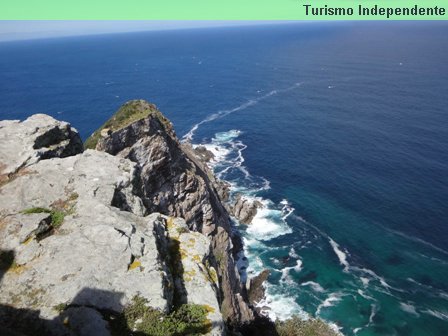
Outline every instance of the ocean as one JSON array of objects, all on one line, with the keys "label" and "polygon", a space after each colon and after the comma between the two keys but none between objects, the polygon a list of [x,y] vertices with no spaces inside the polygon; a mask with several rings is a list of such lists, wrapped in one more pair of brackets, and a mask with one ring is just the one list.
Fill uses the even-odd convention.
[{"label": "ocean", "polygon": [[231,184],[233,198],[238,194],[258,200],[264,205],[250,226],[235,224],[243,235],[249,264],[247,270],[249,277],[266,268],[271,271],[265,301],[258,304],[273,318],[285,319],[292,314],[321,317],[346,335],[448,335],[448,22],[311,22],[260,26],[149,32],[48,39],[0,43],[0,119],[23,119],[35,113],[46,113],[71,123],[86,138],[128,100],[142,98],[154,103],[173,122],[178,136],[195,144],[204,144],[215,153],[213,168],[218,176]]}]

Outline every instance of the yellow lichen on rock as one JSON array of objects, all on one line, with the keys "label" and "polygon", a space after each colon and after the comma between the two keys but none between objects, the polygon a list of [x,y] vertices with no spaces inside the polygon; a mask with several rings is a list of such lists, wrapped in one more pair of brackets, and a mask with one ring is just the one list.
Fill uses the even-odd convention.
[{"label": "yellow lichen on rock", "polygon": [[135,260],[129,265],[128,270],[129,271],[130,271],[137,268],[141,267],[141,263],[140,261],[136,259],[137,260]]}]

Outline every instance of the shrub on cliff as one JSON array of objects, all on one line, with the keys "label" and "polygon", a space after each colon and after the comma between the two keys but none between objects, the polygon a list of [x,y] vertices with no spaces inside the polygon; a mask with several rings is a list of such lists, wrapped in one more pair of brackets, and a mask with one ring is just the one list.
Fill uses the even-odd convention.
[{"label": "shrub on cliff", "polygon": [[277,320],[275,324],[276,326],[276,330],[279,336],[338,336],[338,333],[331,329],[328,324],[319,319],[314,319],[304,320],[297,316],[294,316],[287,320],[283,321]]},{"label": "shrub on cliff", "polygon": [[151,115],[155,116],[166,127],[171,127],[168,119],[163,116],[160,111],[158,111],[156,106],[143,100],[131,100],[122,105],[117,112],[87,139],[84,144],[85,149],[95,149],[98,142],[101,137],[103,132],[107,133],[111,133],[127,126],[134,122],[145,118]]},{"label": "shrub on cliff", "polygon": [[113,335],[120,336],[133,335],[136,331],[138,335],[159,336],[198,335],[204,334],[210,331],[211,325],[211,321],[207,319],[207,314],[209,310],[207,306],[192,304],[184,304],[179,307],[170,314],[165,314],[149,306],[147,300],[139,296],[135,296],[132,303],[124,309],[123,315],[111,321]]}]

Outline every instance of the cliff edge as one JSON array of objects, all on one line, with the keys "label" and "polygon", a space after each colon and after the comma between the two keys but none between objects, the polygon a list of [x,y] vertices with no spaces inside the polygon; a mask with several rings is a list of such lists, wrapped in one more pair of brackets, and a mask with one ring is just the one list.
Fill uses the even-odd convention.
[{"label": "cliff edge", "polygon": [[170,122],[151,104],[141,99],[127,103],[85,142],[85,151],[77,131],[65,123],[44,115],[35,115],[24,121],[0,121],[0,325],[11,333],[57,335],[124,335],[139,331],[149,334],[155,327],[162,334],[195,334],[223,335],[229,330],[243,330],[255,320],[256,314],[249,304],[245,287],[241,284],[235,260],[242,247],[240,237],[232,230],[230,218],[223,204],[228,193],[226,184],[218,180],[189,144],[180,144]]}]

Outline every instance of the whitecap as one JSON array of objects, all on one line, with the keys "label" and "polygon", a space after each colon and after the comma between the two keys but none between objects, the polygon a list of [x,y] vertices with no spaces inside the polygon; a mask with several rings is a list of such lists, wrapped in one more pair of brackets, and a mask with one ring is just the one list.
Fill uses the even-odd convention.
[{"label": "whitecap", "polygon": [[364,287],[367,287],[369,283],[370,280],[368,278],[364,277],[360,277],[360,279]]},{"label": "whitecap", "polygon": [[[403,291],[403,290],[395,288],[394,288],[388,284],[384,278],[378,275],[373,271],[369,269],[358,267],[352,266],[351,268],[352,270],[364,273],[365,275],[369,275],[376,280],[379,281],[381,285],[387,289],[394,289],[398,291]],[[361,276],[361,280],[362,282],[362,278]]]},{"label": "whitecap", "polygon": [[347,261],[347,255],[341,250],[339,245],[332,239],[329,237],[328,237],[331,247],[332,245],[333,250],[337,256],[339,260],[340,264],[344,266],[344,271],[347,272],[350,265],[349,264]]},{"label": "whitecap", "polygon": [[368,326],[372,324],[373,324],[374,318],[378,309],[377,305],[373,304],[371,306],[371,313],[369,317],[369,322]]},{"label": "whitecap", "polygon": [[364,291],[360,289],[357,290],[357,291],[360,296],[366,299],[375,301],[377,300],[372,297],[364,293]]},{"label": "whitecap", "polygon": [[291,270],[295,270],[296,272],[300,272],[302,269],[302,261],[299,259],[298,259],[295,266],[288,267],[284,267],[281,271],[282,275],[280,281],[290,284],[294,283],[293,279],[290,276],[290,272]]},{"label": "whitecap", "polygon": [[247,108],[257,104],[257,103],[279,93],[284,93],[290,91],[299,87],[302,83],[297,83],[287,88],[283,89],[279,89],[273,90],[266,94],[260,97],[246,101],[246,102],[236,107],[231,109],[223,110],[219,111],[208,116],[204,119],[192,127],[189,132],[188,132],[182,137],[182,141],[186,141],[191,142],[193,138],[196,131],[202,124],[207,123],[226,116],[230,114]]},{"label": "whitecap", "polygon": [[422,312],[435,317],[442,320],[447,321],[448,321],[448,313],[446,312],[444,312],[428,309],[423,311]]},{"label": "whitecap", "polygon": [[258,209],[257,213],[246,231],[250,235],[255,237],[259,240],[269,240],[292,232],[292,230],[282,218],[280,210],[273,209],[273,205],[271,201],[267,200],[262,200],[263,208]]},{"label": "whitecap", "polygon": [[301,318],[306,320],[309,319],[309,315],[296,303],[294,299],[289,296],[278,294],[272,294],[270,288],[272,287],[266,286],[266,297],[262,300],[256,304],[256,307],[261,308],[261,313],[269,318],[274,321],[278,319],[279,320],[285,320],[289,318],[293,315],[297,315]]},{"label": "whitecap", "polygon": [[289,254],[288,255],[292,258],[299,258],[299,256],[296,252],[294,248],[295,247],[291,247],[289,251]]},{"label": "whitecap", "polygon": [[318,283],[312,281],[308,281],[301,284],[301,286],[309,286],[316,292],[322,293],[325,292],[325,289]]},{"label": "whitecap", "polygon": [[421,316],[420,315],[416,310],[415,306],[410,303],[408,303],[400,302],[400,309],[410,314],[419,317],[417,316]]},{"label": "whitecap", "polygon": [[334,306],[335,304],[341,300],[342,294],[343,293],[337,292],[336,293],[332,293],[320,304],[319,305],[316,310],[316,316],[319,316],[322,308],[326,308]]}]

